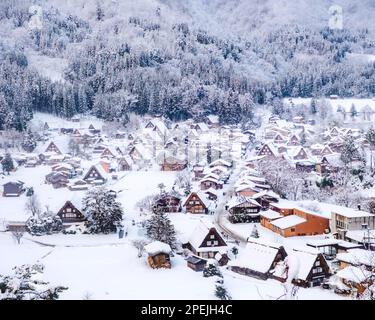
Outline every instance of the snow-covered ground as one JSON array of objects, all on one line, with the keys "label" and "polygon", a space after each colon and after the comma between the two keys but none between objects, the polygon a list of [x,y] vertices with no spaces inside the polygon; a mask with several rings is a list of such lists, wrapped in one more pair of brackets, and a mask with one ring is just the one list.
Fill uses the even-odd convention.
[{"label": "snow-covered ground", "polygon": [[43,55],[40,55],[30,50],[27,55],[29,66],[33,68],[38,71],[38,73],[47,78],[55,82],[64,81],[64,70],[68,64],[68,60],[61,58],[54,58]]},{"label": "snow-covered ground", "polygon": [[[22,238],[22,244],[18,245],[12,240],[9,234],[0,233],[0,255],[2,259],[0,266],[0,273],[10,273],[12,266],[27,263],[39,262],[45,264],[44,280],[70,287],[61,294],[61,299],[82,299],[87,296],[93,299],[166,299],[215,299],[214,292],[215,285],[213,278],[204,278],[200,272],[195,272],[186,266],[186,263],[182,257],[177,255],[172,258],[172,269],[153,270],[147,265],[145,256],[141,258],[137,258],[137,250],[129,244],[128,240],[124,240],[120,243],[109,245],[65,247],[61,246],[52,247],[42,246]],[[276,299],[284,293],[282,284],[274,280],[263,281],[239,275],[229,271],[223,270],[226,285],[233,299]],[[299,288],[298,299],[337,299],[342,298],[320,288],[308,289]],[[60,237],[56,236],[50,236],[51,239]]]}]

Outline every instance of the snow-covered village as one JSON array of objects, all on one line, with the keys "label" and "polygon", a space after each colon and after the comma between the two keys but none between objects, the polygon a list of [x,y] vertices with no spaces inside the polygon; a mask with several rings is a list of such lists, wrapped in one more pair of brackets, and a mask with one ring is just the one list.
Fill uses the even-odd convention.
[{"label": "snow-covered village", "polygon": [[[142,4],[148,8],[145,18],[118,14],[115,9],[126,8],[133,13],[140,10],[132,1],[69,1],[61,8],[56,0],[24,1],[6,0],[0,6],[0,300],[375,300],[375,65],[371,51],[364,51],[375,44],[370,32],[361,35],[345,33],[345,29],[326,31],[322,46],[329,49],[316,48],[308,40],[276,58],[271,69],[270,59],[256,47],[264,41],[229,43],[225,57],[212,61],[222,54],[206,47],[224,45],[220,36],[200,30],[205,20],[197,14],[200,1],[191,1],[193,22],[165,21],[164,14],[174,10],[182,14],[177,4],[154,0]],[[265,68],[263,78],[256,80],[243,72],[255,72],[251,64],[244,70],[244,58],[259,59],[256,72]],[[330,50],[340,56],[325,62],[326,75],[312,68]],[[314,62],[302,57],[307,43],[323,56]],[[184,41],[179,49],[170,47],[163,33],[167,29],[173,35],[171,41]],[[339,74],[344,64],[355,69],[349,76]],[[68,16],[72,8],[82,8],[81,16]],[[24,41],[24,49],[11,42],[13,38]],[[270,75],[287,71],[290,77],[283,78]],[[305,31],[318,41],[318,30]],[[284,67],[275,61],[285,55]],[[112,33],[106,41],[100,35]],[[198,55],[210,56],[210,62]],[[53,28],[61,28],[60,36]]]}]

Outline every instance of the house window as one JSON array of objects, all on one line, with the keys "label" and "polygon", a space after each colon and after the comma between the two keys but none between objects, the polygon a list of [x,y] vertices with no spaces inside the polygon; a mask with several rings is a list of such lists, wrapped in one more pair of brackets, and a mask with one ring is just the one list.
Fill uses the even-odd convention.
[{"label": "house window", "polygon": [[218,241],[214,241],[214,245],[217,246],[218,245]]},{"label": "house window", "polygon": [[207,246],[210,246],[211,245],[211,241],[207,241]]},{"label": "house window", "polygon": [[316,274],[316,273],[320,273],[324,270],[320,267],[316,267],[318,268],[313,269],[313,273]]},{"label": "house window", "polygon": [[210,239],[214,239],[215,237],[215,235],[210,235]]},{"label": "house window", "polygon": [[291,228],[290,230],[291,232],[295,232],[295,228]]},{"label": "house window", "polygon": [[314,265],[317,267],[320,266],[320,261],[316,261]]}]

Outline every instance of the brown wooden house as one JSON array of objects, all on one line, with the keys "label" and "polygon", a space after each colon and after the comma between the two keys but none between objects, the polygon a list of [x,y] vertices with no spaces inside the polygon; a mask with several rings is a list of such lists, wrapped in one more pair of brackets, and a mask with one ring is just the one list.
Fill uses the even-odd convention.
[{"label": "brown wooden house", "polygon": [[63,223],[75,223],[82,222],[86,220],[86,218],[82,212],[78,209],[76,205],[75,205],[70,201],[66,201],[64,205],[62,207],[58,212],[57,214],[61,219]]},{"label": "brown wooden house", "polygon": [[271,144],[264,144],[260,149],[257,154],[259,156],[263,156],[275,158],[278,156],[278,152],[275,147]]},{"label": "brown wooden house", "polygon": [[199,181],[201,190],[207,190],[211,188],[216,189],[214,190],[222,189],[223,187],[223,182],[219,180],[209,177],[205,177],[200,182]]},{"label": "brown wooden house", "polygon": [[207,263],[207,260],[201,258],[196,256],[190,256],[186,259],[187,263],[187,266],[193,270],[198,272],[203,271]]},{"label": "brown wooden house", "polygon": [[68,177],[68,176],[62,172],[55,172],[53,171],[45,176],[45,181],[47,184],[51,184],[55,189],[68,187],[67,186],[69,182]]},{"label": "brown wooden house", "polygon": [[273,271],[279,262],[284,260],[287,254],[283,246],[277,244],[260,241],[254,238],[249,242],[247,243],[245,248],[241,249],[239,256],[235,259],[230,261],[228,264],[230,270],[237,273],[248,276],[263,280],[265,280],[272,277]]},{"label": "brown wooden house", "polygon": [[51,153],[55,153],[60,155],[63,153],[60,150],[53,141],[51,141],[45,150],[46,153],[51,152]]},{"label": "brown wooden house", "polygon": [[3,196],[6,197],[17,197],[19,196],[25,191],[24,184],[22,181],[16,181],[14,182],[9,182],[4,184],[3,187]]},{"label": "brown wooden house", "polygon": [[195,180],[199,180],[205,176],[204,172],[204,168],[205,169],[203,165],[197,164],[193,166],[194,178]]},{"label": "brown wooden house", "polygon": [[260,215],[259,213],[261,209],[261,205],[256,201],[250,198],[242,197],[235,197],[230,200],[226,206],[229,213],[229,221],[233,223],[257,222],[261,221],[260,220]]},{"label": "brown wooden house", "polygon": [[184,203],[183,206],[187,212],[195,214],[207,214],[208,212],[209,206],[209,202],[205,195],[203,193],[199,192],[192,192],[187,198]]},{"label": "brown wooden house", "polygon": [[104,184],[107,180],[107,174],[103,168],[102,165],[99,164],[95,166],[91,166],[85,175],[83,179],[85,181],[88,183],[97,184]]},{"label": "brown wooden house", "polygon": [[251,197],[258,202],[262,207],[264,209],[268,209],[271,203],[275,203],[279,201],[280,197],[279,195],[278,195],[274,192],[270,190],[266,190],[259,192]]},{"label": "brown wooden house", "polygon": [[172,193],[165,193],[157,197],[154,204],[155,207],[160,209],[163,212],[169,212],[167,213],[174,212],[181,212],[182,208],[181,207],[181,196],[179,195],[175,192],[170,192]]},{"label": "brown wooden house", "polygon": [[317,252],[312,251],[303,249],[304,250],[294,249],[290,254],[294,259],[299,261],[299,266],[298,273],[293,280],[293,283],[299,286],[304,287],[312,287],[321,285],[325,279],[327,279],[331,274],[330,268],[326,260],[322,254]]},{"label": "brown wooden house", "polygon": [[187,161],[185,160],[179,160],[172,157],[173,158],[166,158],[162,164],[161,167],[161,171],[181,171],[187,168]]},{"label": "brown wooden house", "polygon": [[131,165],[132,161],[130,157],[129,156],[125,156],[118,159],[117,164],[118,162],[118,171],[130,171],[131,169]]},{"label": "brown wooden house", "polygon": [[182,246],[192,251],[196,255],[202,258],[208,259],[209,258],[214,258],[218,252],[222,254],[226,253],[228,248],[226,243],[212,223],[207,223],[201,220],[198,225],[190,237],[188,242]]}]

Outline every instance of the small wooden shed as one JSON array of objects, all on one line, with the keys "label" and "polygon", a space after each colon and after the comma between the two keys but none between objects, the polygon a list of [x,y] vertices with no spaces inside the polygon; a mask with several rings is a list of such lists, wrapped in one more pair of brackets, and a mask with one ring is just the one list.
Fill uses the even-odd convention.
[{"label": "small wooden shed", "polygon": [[155,241],[145,246],[145,251],[147,252],[148,256],[148,263],[153,269],[162,268],[171,268],[171,264],[170,259],[171,247],[167,244],[159,241]]}]

